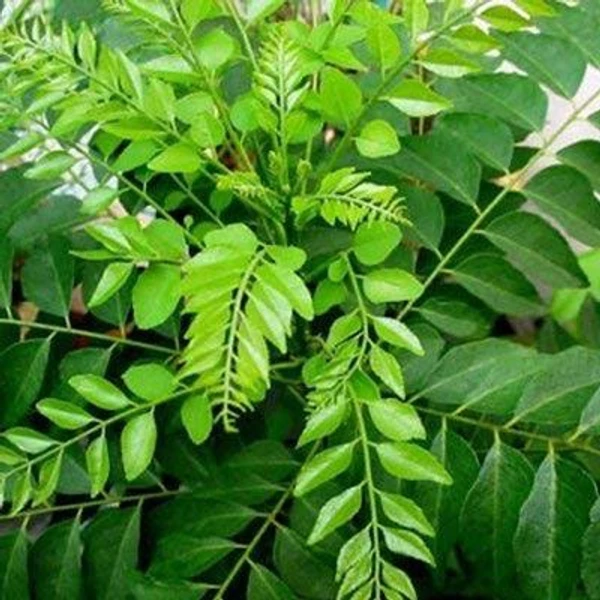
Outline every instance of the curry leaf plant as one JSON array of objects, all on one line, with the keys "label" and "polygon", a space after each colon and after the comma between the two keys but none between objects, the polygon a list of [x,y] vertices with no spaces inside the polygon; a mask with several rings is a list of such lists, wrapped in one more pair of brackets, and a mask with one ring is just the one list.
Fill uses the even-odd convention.
[{"label": "curry leaf plant", "polygon": [[[599,0],[403,0],[310,0],[23,0],[3,7],[0,38],[0,600],[193,600],[392,600],[457,597],[539,600],[600,599],[600,203],[600,144],[597,133],[570,143],[572,125],[600,128],[600,90],[581,83],[600,63]],[[549,100],[561,108],[560,122],[547,127]]]}]

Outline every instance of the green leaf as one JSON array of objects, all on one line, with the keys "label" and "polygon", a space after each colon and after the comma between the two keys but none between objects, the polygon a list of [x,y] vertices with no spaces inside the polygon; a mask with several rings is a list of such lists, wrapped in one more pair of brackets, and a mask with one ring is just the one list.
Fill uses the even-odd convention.
[{"label": "green leaf", "polygon": [[340,427],[347,414],[347,407],[345,403],[340,402],[330,404],[315,410],[308,419],[305,427],[298,441],[298,448],[309,443],[330,435]]},{"label": "green leaf", "polygon": [[[266,18],[277,11],[284,3],[284,0],[248,0],[246,11],[246,17],[251,22],[256,22]],[[265,596],[265,600],[269,597]]]},{"label": "green leaf", "polygon": [[213,425],[213,418],[211,406],[209,399],[203,395],[195,395],[185,400],[181,410],[181,418],[184,426],[192,442],[196,444],[201,444],[209,438]]},{"label": "green leaf", "polygon": [[510,260],[533,278],[539,278],[554,287],[576,287],[586,282],[576,259],[567,242],[559,232],[538,216],[530,213],[520,212],[510,212],[498,218],[488,225],[483,232],[493,243],[506,252]]},{"label": "green leaf", "polygon": [[435,532],[419,506],[411,500],[397,494],[392,494],[380,492],[379,495],[383,511],[387,518],[399,526],[412,529],[424,535],[430,536],[434,536]]},{"label": "green leaf", "polygon": [[202,165],[199,155],[194,147],[185,143],[179,143],[169,147],[153,158],[147,165],[150,170],[162,173],[192,173],[198,171]]},{"label": "green leaf", "polygon": [[503,56],[513,64],[564,97],[571,98],[577,93],[584,76],[586,68],[586,60],[578,47],[567,40],[537,32],[516,32],[507,34],[496,34],[503,46]]},{"label": "green leaf", "polygon": [[38,249],[26,260],[22,273],[22,283],[25,296],[37,305],[44,311],[54,315],[65,317],[69,314],[74,280],[74,260],[70,253],[70,244],[66,238],[58,238],[52,237],[48,242],[47,246],[42,246]]},{"label": "green leaf", "polygon": [[476,159],[446,135],[430,134],[426,136],[409,136],[402,139],[402,149],[400,153],[392,158],[382,161],[381,168],[394,174],[402,174],[419,179],[430,185],[435,189],[449,194],[452,198],[469,205],[475,205],[478,197],[481,174],[481,168]]},{"label": "green leaf", "polygon": [[425,190],[406,185],[398,184],[399,192],[404,198],[409,220],[413,226],[404,233],[407,239],[436,252],[441,240],[445,225],[445,217],[441,202],[437,196]]},{"label": "green leaf", "polygon": [[546,359],[530,349],[523,346],[494,338],[482,341],[464,344],[451,349],[442,359],[427,379],[426,386],[419,394],[436,403],[461,406],[460,410],[469,409],[497,415],[507,415],[512,413],[525,387],[533,377],[547,367]]},{"label": "green leaf", "polygon": [[600,190],[600,175],[598,171],[600,167],[600,142],[593,140],[582,140],[561,149],[557,156],[561,162],[576,169],[586,176],[592,184],[595,190]]},{"label": "green leaf", "polygon": [[405,398],[405,387],[403,374],[400,365],[395,356],[374,345],[369,356],[369,363],[373,371],[381,380],[389,388],[400,398]]},{"label": "green leaf", "polygon": [[562,426],[575,425],[580,419],[581,412],[600,383],[600,352],[579,346],[575,346],[563,352],[548,357],[545,369],[529,382],[523,393],[515,410],[512,422],[523,421],[541,424],[557,424]]},{"label": "green leaf", "polygon": [[37,146],[44,141],[44,137],[39,132],[32,132],[18,139],[0,152],[0,161],[5,161],[9,159],[21,156]]},{"label": "green leaf", "polygon": [[0,307],[8,311],[12,305],[13,283],[12,274],[13,270],[14,250],[12,242],[7,237],[0,241]]},{"label": "green leaf", "polygon": [[444,49],[430,49],[420,60],[420,64],[433,73],[442,77],[453,78],[459,78],[469,74],[480,70],[478,65],[465,57],[450,50]]},{"label": "green leaf", "polygon": [[408,327],[396,319],[385,317],[371,317],[377,334],[381,340],[400,348],[404,348],[419,356],[423,356],[424,351],[418,338]]},{"label": "green leaf", "polygon": [[95,418],[82,408],[74,404],[60,400],[51,398],[47,398],[37,403],[36,407],[38,411],[55,424],[64,429],[73,430],[81,428],[96,420]]},{"label": "green leaf", "polygon": [[87,304],[91,308],[104,304],[120,290],[128,280],[134,269],[134,263],[129,263],[113,262],[106,267],[90,299]]},{"label": "green leaf", "polygon": [[373,546],[369,526],[351,537],[342,547],[338,555],[337,564],[337,580],[354,566],[363,560],[371,551]]},{"label": "green leaf", "polygon": [[302,468],[298,476],[294,494],[299,497],[302,496],[326,482],[332,479],[349,468],[352,461],[355,443],[349,443],[330,448],[319,453],[306,463]]},{"label": "green leaf", "polygon": [[190,132],[191,137],[200,147],[207,148],[212,148],[220,145],[223,141],[225,137],[225,131],[224,127],[218,119],[208,112],[203,112],[195,117]]},{"label": "green leaf", "polygon": [[390,439],[396,441],[404,441],[414,439],[425,439],[426,433],[420,419],[415,409],[411,406],[395,400],[382,400],[368,404],[368,408],[369,414],[375,426],[381,434]]},{"label": "green leaf", "polygon": [[131,366],[123,375],[123,379],[128,389],[137,396],[148,401],[156,401],[164,399],[171,395],[177,386],[177,382],[172,372],[161,364],[153,363]]},{"label": "green leaf", "polygon": [[401,479],[433,481],[441,484],[448,485],[452,483],[452,479],[445,469],[431,453],[424,449],[411,443],[401,442],[377,444],[376,448],[377,453],[384,468],[392,475]]},{"label": "green leaf", "polygon": [[126,423],[121,434],[121,449],[123,465],[126,477],[128,481],[132,481],[141,475],[149,466],[153,458],[156,446],[157,430],[153,412],[148,412],[141,415],[134,417]]},{"label": "green leaf", "polygon": [[47,154],[38,161],[24,173],[24,177],[28,179],[39,180],[50,180],[60,176],[69,169],[77,162],[75,158],[66,152],[60,151],[55,151]]},{"label": "green leaf", "polygon": [[400,143],[397,135],[393,127],[384,120],[379,119],[371,121],[364,126],[355,141],[360,154],[368,158],[379,158],[393,155],[400,151]]},{"label": "green leaf", "polygon": [[422,292],[423,286],[414,276],[407,272],[399,269],[381,269],[368,273],[363,280],[364,292],[368,299],[375,303],[398,302],[417,298]]},{"label": "green leaf", "polygon": [[431,450],[451,476],[453,481],[451,486],[428,482],[417,482],[415,489],[414,498],[423,511],[436,535],[429,543],[442,579],[450,552],[458,541],[460,529],[460,513],[467,495],[479,472],[479,464],[474,449],[463,439],[443,424],[432,443]]},{"label": "green leaf", "polygon": [[39,340],[30,340],[14,344],[5,349],[0,355],[0,424],[4,428],[13,426],[23,419],[36,399],[42,387],[45,375],[50,349],[50,338]]},{"label": "green leaf", "polygon": [[37,597],[53,600],[71,600],[81,597],[83,580],[81,568],[81,561],[82,547],[80,537],[80,529],[81,525],[78,518],[49,527],[34,543],[31,553],[31,568],[32,580]]},{"label": "green leaf", "polygon": [[401,53],[400,41],[392,28],[381,20],[376,20],[366,29],[366,41],[370,51],[375,58],[377,64],[383,72],[394,66],[400,57]]},{"label": "green leaf", "polygon": [[110,461],[106,436],[102,434],[90,443],[87,447],[85,456],[86,460],[86,466],[90,481],[91,486],[90,497],[96,497],[103,489],[108,479],[110,468]]},{"label": "green leaf", "polygon": [[402,234],[397,225],[383,221],[378,221],[371,223],[365,223],[359,226],[353,240],[353,250],[356,256],[361,263],[369,266],[378,264],[384,261],[389,255],[398,245],[402,238]]},{"label": "green leaf", "polygon": [[501,31],[510,32],[517,31],[528,26],[529,22],[527,18],[524,17],[507,6],[494,6],[481,13],[481,18],[488,23]]},{"label": "green leaf", "polygon": [[514,539],[517,567],[520,583],[525,594],[533,599],[569,598],[580,577],[581,540],[588,522],[590,510],[597,494],[593,480],[577,465],[559,458],[551,451],[537,471],[532,490],[521,511],[518,528]]},{"label": "green leaf", "polygon": [[[500,596],[514,590],[515,568],[515,560],[513,552],[513,537],[517,528],[520,510],[528,495],[533,481],[533,470],[528,460],[518,451],[496,440],[486,457],[478,477],[465,502],[462,513],[462,528],[461,543],[469,560],[476,564],[481,573],[487,574],[486,578],[494,593]],[[523,548],[517,546],[517,556],[523,552]]]},{"label": "green leaf", "polygon": [[95,216],[106,211],[120,195],[120,191],[117,189],[106,187],[100,187],[91,191],[83,198],[80,212],[85,215]]},{"label": "green leaf", "polygon": [[404,9],[404,18],[406,26],[414,43],[415,39],[416,40],[420,33],[426,31],[429,20],[429,10],[425,0],[407,0]]},{"label": "green leaf", "polygon": [[598,600],[600,597],[600,571],[597,567],[600,560],[600,501],[596,501],[591,512],[591,523],[585,533],[582,546],[582,578],[587,592],[592,600]]},{"label": "green leaf", "polygon": [[206,537],[200,538],[187,534],[176,533],[162,538],[157,545],[150,568],[150,573],[155,576],[170,579],[192,578],[199,575],[224,558],[236,548],[236,543],[232,540],[216,537]]},{"label": "green leaf", "polygon": [[74,389],[86,400],[92,404],[100,408],[111,411],[116,411],[131,407],[131,401],[116,387],[104,378],[94,375],[77,375],[69,379],[69,385]]},{"label": "green leaf", "polygon": [[64,454],[62,449],[43,463],[40,468],[38,478],[38,484],[33,494],[33,499],[32,506],[35,507],[45,503],[56,490],[61,472]]},{"label": "green leaf", "polygon": [[236,47],[234,39],[221,28],[215,28],[202,34],[195,44],[196,55],[201,64],[206,68],[213,71],[217,70],[228,62],[234,54]]},{"label": "green leaf", "polygon": [[126,509],[122,508],[103,511],[96,517],[84,531],[83,536],[85,550],[83,557],[84,570],[88,589],[92,590],[97,600],[126,600],[129,595],[129,584],[131,573],[137,566],[140,534],[140,511],[137,507]]},{"label": "green leaf", "polygon": [[520,75],[509,73],[496,73],[492,74],[479,74],[467,76],[458,80],[444,80],[438,87],[441,93],[452,100],[457,111],[481,114],[499,119],[527,131],[539,131],[544,127],[548,104],[547,96],[542,90],[531,78]]},{"label": "green leaf", "polygon": [[418,560],[425,562],[433,566],[434,564],[434,558],[424,541],[418,536],[411,532],[393,528],[383,527],[383,534],[386,545],[392,552]]},{"label": "green leaf", "polygon": [[251,563],[251,571],[248,583],[247,600],[294,600],[295,596],[286,584],[284,583],[270,571],[259,564]]},{"label": "green leaf", "polygon": [[132,296],[135,322],[142,329],[150,329],[158,326],[168,319],[175,310],[181,297],[180,286],[180,269],[172,265],[154,263],[149,266],[138,279],[133,289]]},{"label": "green leaf", "polygon": [[2,435],[14,445],[21,450],[29,454],[38,454],[46,450],[57,443],[45,435],[31,429],[23,427],[14,427],[3,432]]},{"label": "green leaf", "polygon": [[22,529],[0,536],[0,597],[2,600],[25,599],[29,598],[28,544],[26,532]]},{"label": "green leaf", "polygon": [[452,273],[458,283],[493,309],[499,313],[514,316],[536,316],[543,313],[544,307],[533,285],[517,270],[501,257],[491,254],[474,254],[452,269]]},{"label": "green leaf", "polygon": [[336,496],[332,498],[321,508],[316,522],[307,542],[309,545],[313,545],[324,539],[338,528],[352,519],[360,510],[362,503],[362,484],[348,489]]},{"label": "green leaf", "polygon": [[324,117],[329,121],[346,129],[357,118],[361,111],[362,103],[362,94],[360,89],[354,81],[346,75],[336,69],[328,67],[322,71],[321,80],[320,97]]},{"label": "green leaf", "polygon": [[452,103],[442,96],[432,91],[420,81],[414,80],[404,80],[402,83],[395,87],[385,99],[396,108],[410,117],[420,118],[421,117],[429,117],[437,114],[452,107]]},{"label": "green leaf", "polygon": [[508,172],[512,160],[514,141],[512,133],[509,127],[497,119],[482,115],[459,113],[445,114],[435,125],[435,131],[444,133],[463,146],[480,160],[486,164],[500,171]]}]

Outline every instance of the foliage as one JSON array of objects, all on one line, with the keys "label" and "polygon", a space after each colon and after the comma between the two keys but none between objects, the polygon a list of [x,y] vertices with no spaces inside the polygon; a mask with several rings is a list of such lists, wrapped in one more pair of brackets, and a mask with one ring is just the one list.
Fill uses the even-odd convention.
[{"label": "foliage", "polygon": [[490,0],[405,0],[384,8],[365,0],[299,3],[280,0],[88,0],[23,3],[5,18],[0,34],[0,310],[0,486],[4,503],[0,541],[0,599],[188,599],[199,598],[400,600],[433,597],[528,598],[538,600],[600,599],[600,503],[596,483],[600,476],[600,204],[600,143],[590,139],[556,150],[556,142],[579,119],[600,127],[594,108],[600,89],[574,106],[559,127],[543,139],[550,92],[572,101],[589,66],[600,67],[598,1],[515,0],[500,6]]}]

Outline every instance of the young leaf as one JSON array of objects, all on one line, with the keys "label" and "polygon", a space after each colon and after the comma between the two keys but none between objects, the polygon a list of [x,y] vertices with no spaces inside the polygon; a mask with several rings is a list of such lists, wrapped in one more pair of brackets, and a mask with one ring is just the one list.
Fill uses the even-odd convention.
[{"label": "young leaf", "polygon": [[154,171],[162,173],[193,173],[200,169],[201,165],[201,161],[196,149],[192,146],[184,143],[180,143],[169,147],[151,160],[148,164],[148,168]]},{"label": "young leaf", "polygon": [[122,392],[106,379],[95,375],[77,375],[69,379],[69,385],[83,397],[87,401],[96,406],[105,410],[116,411],[124,409],[131,406],[131,402]]},{"label": "young leaf", "polygon": [[322,72],[321,81],[320,97],[324,116],[328,121],[345,128],[349,126],[360,113],[362,104],[362,94],[359,87],[353,80],[336,69],[331,68],[327,68]]},{"label": "young leaf", "polygon": [[356,145],[360,154],[365,157],[375,159],[395,155],[400,149],[400,143],[397,135],[393,127],[384,120],[379,119],[371,121],[364,126],[356,140]]},{"label": "young leaf", "polygon": [[369,363],[373,371],[381,380],[388,387],[400,398],[405,398],[405,388],[404,379],[400,365],[394,356],[378,347],[374,346],[371,351],[369,358]]},{"label": "young leaf", "polygon": [[453,481],[444,468],[430,452],[414,444],[403,442],[388,442],[377,445],[376,450],[382,465],[390,474],[401,479],[432,481],[449,486]]},{"label": "young leaf", "polygon": [[341,402],[330,404],[322,408],[316,409],[309,418],[301,435],[298,441],[298,447],[304,446],[308,443],[321,439],[331,434],[339,428],[348,412],[346,404]]},{"label": "young leaf", "polygon": [[300,497],[340,474],[348,469],[352,461],[355,443],[347,443],[322,451],[305,464],[299,474],[294,492],[296,496]]},{"label": "young leaf", "polygon": [[421,82],[414,80],[405,80],[391,91],[390,95],[385,99],[396,108],[410,117],[429,117],[435,115],[444,110],[451,108],[452,104],[444,97],[432,91]]},{"label": "young leaf", "polygon": [[431,565],[435,564],[434,558],[424,541],[418,536],[411,532],[393,528],[383,527],[383,534],[385,542],[388,548],[394,553],[413,558],[427,563]]},{"label": "young leaf", "polygon": [[406,441],[412,439],[424,439],[426,434],[420,419],[415,409],[411,406],[395,400],[382,400],[380,401],[368,404],[368,410],[371,418],[376,428],[386,437],[395,441]]},{"label": "young leaf", "polygon": [[98,284],[94,291],[92,296],[88,302],[88,307],[93,308],[103,304],[117,293],[127,281],[133,271],[134,267],[133,263],[127,263],[113,262],[106,267]]},{"label": "young leaf", "polygon": [[398,269],[380,269],[369,273],[365,276],[363,284],[365,294],[372,302],[377,303],[398,302],[417,298],[422,292],[422,286],[418,280],[408,272]]},{"label": "young leaf", "polygon": [[79,429],[97,420],[86,411],[77,405],[57,399],[47,398],[37,403],[36,407],[38,411],[55,424],[64,429],[72,430]]},{"label": "young leaf", "polygon": [[164,399],[171,395],[176,387],[177,383],[175,378],[172,372],[163,366],[157,363],[147,363],[149,364],[136,365],[129,368],[123,375],[123,379],[128,389],[137,396],[150,402],[157,401]]},{"label": "young leaf", "polygon": [[371,223],[365,223],[359,226],[353,239],[353,250],[360,263],[370,266],[382,263],[398,245],[402,238],[402,234],[397,225],[383,221],[379,221]]},{"label": "young leaf", "polygon": [[176,266],[154,263],[136,281],[132,294],[135,323],[142,329],[151,329],[165,322],[175,310],[181,297],[180,284],[180,269]]},{"label": "young leaf", "polygon": [[206,396],[200,395],[195,395],[185,400],[181,410],[181,418],[184,426],[192,442],[196,444],[202,444],[209,436],[213,426],[213,416],[210,401]]},{"label": "young leaf", "polygon": [[400,348],[404,348],[419,356],[423,356],[424,352],[423,348],[417,336],[405,325],[398,320],[387,317],[373,317],[372,320],[377,334],[381,340]]},{"label": "young leaf", "polygon": [[308,544],[313,545],[325,538],[338,528],[350,520],[357,514],[361,507],[362,503],[362,486],[358,485],[347,490],[329,500],[320,510],[319,515],[308,539]]},{"label": "young leaf", "polygon": [[434,530],[421,509],[416,503],[409,499],[397,494],[392,494],[380,492],[380,500],[384,514],[392,521],[399,526],[412,529],[424,535],[431,536],[435,535]]},{"label": "young leaf", "polygon": [[153,412],[148,412],[141,415],[133,417],[125,426],[121,434],[121,450],[124,470],[128,481],[132,481],[141,475],[149,466],[153,458],[156,446],[157,430]]}]

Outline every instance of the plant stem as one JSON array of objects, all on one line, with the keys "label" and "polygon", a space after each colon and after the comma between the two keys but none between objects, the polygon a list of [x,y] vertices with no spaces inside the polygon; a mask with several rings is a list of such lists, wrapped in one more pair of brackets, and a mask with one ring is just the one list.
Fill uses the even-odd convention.
[{"label": "plant stem", "polygon": [[162,346],[144,342],[124,338],[114,337],[110,335],[69,327],[31,321],[23,321],[18,319],[8,318],[0,318],[0,325],[12,325],[27,328],[49,331],[56,333],[66,334],[100,340],[116,344],[125,345],[151,351],[172,355],[177,354],[176,350]]}]

